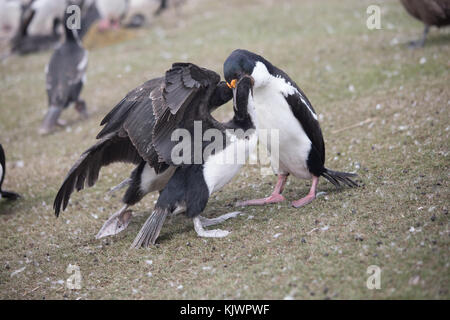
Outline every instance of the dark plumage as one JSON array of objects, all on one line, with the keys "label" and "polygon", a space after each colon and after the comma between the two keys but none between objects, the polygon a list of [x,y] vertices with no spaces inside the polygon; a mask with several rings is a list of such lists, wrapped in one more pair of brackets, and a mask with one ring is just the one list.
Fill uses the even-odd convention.
[{"label": "dark plumage", "polygon": [[430,26],[434,26],[439,27],[446,26],[450,24],[450,0],[401,0],[401,2],[409,14],[421,21],[425,24],[424,32],[422,38],[416,41],[411,42],[411,47],[420,47],[424,46],[426,39]]},{"label": "dark plumage", "polygon": [[15,200],[20,197],[18,194],[13,192],[2,190],[2,186],[6,172],[5,157],[4,151],[2,146],[0,143],[0,198],[4,198],[10,200]]},{"label": "dark plumage", "polygon": [[64,42],[58,47],[55,50],[46,69],[46,86],[48,98],[49,109],[44,119],[39,132],[42,134],[47,134],[51,132],[57,124],[64,124],[58,121],[59,117],[63,110],[68,107],[71,103],[75,103],[76,110],[86,119],[87,113],[85,102],[79,98],[85,79],[86,70],[88,61],[88,53],[83,47],[80,41],[76,30],[70,30],[66,24],[65,29],[66,38]]},{"label": "dark plumage", "polygon": [[[208,129],[215,128],[223,132],[226,128],[241,127],[244,122],[248,125],[248,119],[237,115],[227,124],[218,123],[209,113],[232,98],[232,92],[215,72],[187,63],[176,63],[163,77],[150,80],[128,93],[126,97],[108,113],[101,123],[104,127],[97,137],[100,141],[85,152],[69,172],[56,196],[54,203],[55,213],[58,217],[61,209],[66,209],[71,193],[83,189],[85,184],[92,186],[97,180],[101,167],[117,161],[132,163],[138,165],[126,182],[129,186],[122,201],[126,205],[108,220],[99,232],[98,237],[115,234],[126,228],[131,217],[128,207],[138,202],[149,192],[160,191],[160,196],[153,212],[134,241],[133,247],[147,246],[155,242],[166,216],[176,211],[185,211],[187,216],[195,219],[205,208],[209,195],[204,176],[204,159],[199,163],[189,164],[185,162],[178,164],[174,163],[171,154],[172,148],[178,143],[170,139],[175,129],[182,128],[194,132],[194,121],[201,121],[203,133]],[[204,231],[196,219],[196,232],[213,232],[214,230]],[[244,81],[241,88],[248,93],[250,89],[244,85]],[[195,155],[190,153],[189,158],[194,159]]]}]

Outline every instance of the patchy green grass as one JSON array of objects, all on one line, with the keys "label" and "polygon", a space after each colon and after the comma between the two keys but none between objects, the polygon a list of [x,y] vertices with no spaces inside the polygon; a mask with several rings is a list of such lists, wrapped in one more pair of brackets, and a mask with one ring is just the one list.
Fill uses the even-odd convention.
[{"label": "patchy green grass", "polygon": [[[196,0],[190,2],[177,13],[171,12],[159,18],[147,29],[137,31],[136,37],[112,46],[93,49],[90,53],[87,84],[82,94],[93,116],[81,123],[72,109],[63,114],[71,126],[48,137],[40,137],[36,133],[46,109],[44,69],[51,52],[24,57],[11,57],[0,65],[0,140],[7,152],[7,174],[4,187],[22,193],[23,199],[14,203],[0,202],[0,298],[5,299],[104,299],[108,298],[157,299],[282,299],[286,297],[297,299],[347,299],[412,298],[449,299],[449,183],[450,35],[448,29],[432,30],[426,48],[412,51],[404,45],[422,34],[422,25],[406,14],[398,1],[357,0],[303,1],[216,1]],[[128,175],[132,166],[115,164],[104,169],[96,186],[73,195],[71,206],[56,220],[50,207],[64,176],[82,152],[94,142],[100,120],[127,92],[147,79],[160,75],[175,61],[191,61],[221,73],[224,60],[234,48],[245,48],[260,53],[289,73],[304,90],[319,114],[327,149],[326,165],[332,169],[357,171],[364,183],[364,187],[338,191],[322,179],[318,189],[327,193],[305,208],[295,209],[286,204],[243,209],[243,215],[221,227],[233,232],[225,239],[198,238],[190,221],[181,216],[164,225],[157,247],[130,251],[128,247],[154,205],[157,195],[150,195],[134,208],[136,216],[126,231],[115,237],[97,241],[94,236],[108,216],[120,207],[120,195],[109,198],[104,193]],[[272,176],[262,176],[258,166],[246,166],[229,186],[210,199],[205,215],[212,216],[231,211],[235,200],[269,195],[276,179]],[[382,29],[371,31],[365,27],[367,5],[376,3],[382,7]],[[82,290],[68,290],[64,283],[70,275],[65,271],[69,264],[79,265],[82,277]],[[308,193],[309,183],[291,178],[285,192],[289,200],[298,199]],[[381,270],[381,290],[367,290],[367,267],[376,264]],[[215,112],[219,119],[229,118],[232,110],[229,104]]]}]

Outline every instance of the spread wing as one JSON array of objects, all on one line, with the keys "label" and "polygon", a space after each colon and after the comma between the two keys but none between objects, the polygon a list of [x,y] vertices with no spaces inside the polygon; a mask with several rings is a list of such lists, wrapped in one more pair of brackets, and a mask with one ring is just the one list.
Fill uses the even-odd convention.
[{"label": "spread wing", "polygon": [[159,90],[153,90],[151,96],[155,117],[155,125],[152,132],[153,139],[152,141],[160,160],[171,164],[171,152],[176,142],[170,140],[173,131],[178,128],[183,128],[186,121],[193,120],[186,116],[187,109],[191,114],[200,113],[207,117],[209,116],[208,107],[207,103],[213,92],[206,89],[215,87],[221,78],[212,71],[200,68],[192,64],[180,63],[172,65],[172,69],[166,72],[165,83]]},{"label": "spread wing", "polygon": [[132,92],[108,114],[102,122],[106,127],[98,134],[98,139],[116,130],[123,136],[128,136],[144,160],[156,168],[159,162],[171,163],[170,155],[175,142],[171,141],[171,135],[174,130],[183,126],[187,109],[191,113],[202,112],[209,114],[207,109],[209,100],[213,94],[213,91],[220,79],[216,73],[189,63],[176,63],[166,73],[164,78],[160,78],[142,88],[138,88]]},{"label": "spread wing", "polygon": [[220,86],[220,90],[215,90],[220,78],[216,73],[196,66],[192,64],[174,64],[164,77],[150,80],[127,94],[106,116],[100,124],[104,126],[96,138],[101,140],[85,152],[68,173],[55,199],[54,206],[56,215],[67,206],[71,193],[83,189],[86,182],[88,186],[92,186],[97,181],[100,168],[114,162],[128,162],[137,164],[144,160],[158,172],[171,164],[170,154],[173,143],[170,139],[173,130],[184,125],[186,109],[196,115],[204,107],[209,115],[207,108],[212,94],[217,96],[213,102],[218,104],[218,98],[224,97],[229,100],[229,95],[223,92],[224,86]]},{"label": "spread wing", "polygon": [[134,147],[130,142],[128,138],[123,138],[116,136],[106,137],[84,152],[79,159],[70,170],[63,182],[55,198],[53,206],[57,217],[61,209],[64,210],[67,206],[71,195],[75,189],[79,191],[83,189],[86,182],[89,187],[94,185],[98,179],[99,174],[101,167],[106,166],[112,163],[120,161],[137,164],[141,162],[141,158]]}]

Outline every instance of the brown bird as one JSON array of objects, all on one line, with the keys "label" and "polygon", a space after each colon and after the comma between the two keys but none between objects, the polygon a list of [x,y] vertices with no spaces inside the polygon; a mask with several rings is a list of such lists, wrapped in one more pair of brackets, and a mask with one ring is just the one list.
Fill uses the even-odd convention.
[{"label": "brown bird", "polygon": [[422,38],[418,40],[410,42],[410,47],[423,47],[425,43],[427,35],[431,26],[435,26],[440,27],[445,26],[450,24],[450,0],[401,0],[401,2],[410,15],[423,22],[425,26]]}]

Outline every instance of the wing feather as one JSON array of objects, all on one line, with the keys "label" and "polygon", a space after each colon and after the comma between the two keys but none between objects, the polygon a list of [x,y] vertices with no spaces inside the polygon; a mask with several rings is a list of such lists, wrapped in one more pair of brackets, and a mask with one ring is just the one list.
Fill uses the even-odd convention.
[{"label": "wing feather", "polygon": [[70,170],[63,182],[55,198],[54,207],[55,213],[57,217],[62,207],[63,211],[67,206],[71,195],[75,189],[79,191],[83,189],[86,183],[89,187],[94,185],[98,178],[101,167],[106,166],[117,161],[132,163],[136,164],[141,163],[142,159],[129,139],[116,136],[106,137],[84,152],[80,158]]},{"label": "wing feather", "polygon": [[310,140],[313,146],[316,150],[323,165],[325,161],[325,147],[322,132],[314,110],[311,105],[311,104],[304,94],[298,89],[295,93],[287,96],[286,99],[291,108],[292,111],[297,120],[299,121],[303,129]]},{"label": "wing feather", "polygon": [[65,179],[54,201],[54,208],[56,216],[66,208],[70,197],[74,190],[80,191],[86,186],[93,186],[98,179],[101,168],[111,163],[119,161],[137,164],[144,160],[158,172],[171,164],[170,154],[173,145],[170,139],[172,132],[178,127],[183,127],[187,109],[194,114],[198,113],[200,108],[205,108],[209,115],[208,104],[214,92],[219,96],[213,99],[216,103],[229,97],[221,90],[215,90],[220,78],[216,73],[209,70],[203,69],[191,64],[174,64],[172,69],[166,72],[166,77],[149,80],[139,87],[129,92],[105,117],[100,124],[105,126],[96,137],[101,140],[83,153],[80,158],[71,169]]}]

